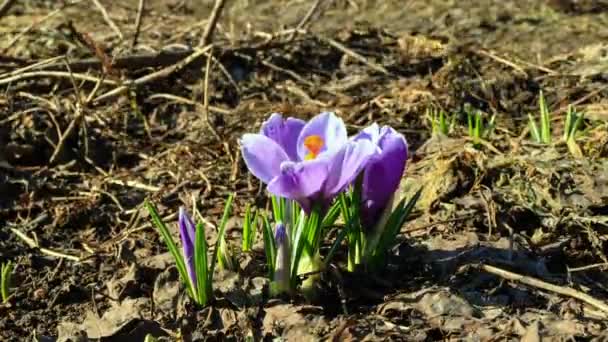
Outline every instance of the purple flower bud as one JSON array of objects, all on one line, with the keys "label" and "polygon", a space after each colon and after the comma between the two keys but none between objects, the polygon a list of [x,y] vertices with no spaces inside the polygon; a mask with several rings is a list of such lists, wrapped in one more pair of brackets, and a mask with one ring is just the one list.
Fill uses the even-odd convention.
[{"label": "purple flower bud", "polygon": [[196,290],[197,284],[194,263],[194,249],[196,229],[192,220],[184,208],[180,206],[179,210],[178,223],[183,251],[183,257],[186,265],[187,271],[194,288]]},{"label": "purple flower bud", "polygon": [[377,222],[398,188],[405,169],[408,156],[408,148],[407,143],[402,134],[387,126],[380,127],[375,123],[360,132],[355,138],[356,141],[365,140],[372,142],[380,151],[371,158],[365,167],[363,180],[361,210],[362,220],[364,225],[369,228],[373,227]]}]

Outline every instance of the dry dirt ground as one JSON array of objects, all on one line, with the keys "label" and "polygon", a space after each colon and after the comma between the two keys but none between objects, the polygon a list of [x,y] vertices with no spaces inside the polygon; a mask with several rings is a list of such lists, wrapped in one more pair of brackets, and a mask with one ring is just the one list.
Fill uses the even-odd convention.
[{"label": "dry dirt ground", "polygon": [[[51,1],[17,0],[0,21],[0,261],[15,263],[9,302],[0,306],[0,340],[86,341],[141,341],[149,333],[163,340],[270,340],[278,336],[290,341],[339,340],[527,340],[549,339],[606,340],[608,323],[608,132],[608,0],[362,1],[264,1],[228,0],[213,33],[212,58],[207,71],[208,54],[188,58],[201,44],[213,3],[209,1],[146,0],[137,30],[138,1]],[[393,126],[406,135],[412,151],[402,191],[406,195],[424,185],[424,192],[395,249],[387,271],[373,276],[345,272],[340,255],[333,270],[323,275],[323,297],[311,304],[299,298],[279,300],[267,297],[262,245],[252,253],[240,254],[240,218],[247,202],[266,207],[263,187],[248,174],[239,154],[238,136],[255,130],[273,110],[307,119],[322,110],[337,111],[353,131],[374,121]],[[235,215],[228,232],[240,269],[220,272],[214,304],[199,310],[186,299],[167,251],[141,205],[146,197],[154,200],[173,229],[178,205],[195,202],[209,222],[218,222],[227,195],[237,192]],[[553,117],[553,145],[533,144],[527,131],[528,113],[537,116],[539,91],[543,90]],[[467,136],[465,108],[474,108],[495,116],[496,130],[476,149]],[[559,141],[568,103],[586,115],[574,149]],[[456,124],[447,137],[432,136],[426,109],[439,107],[455,115]]]}]

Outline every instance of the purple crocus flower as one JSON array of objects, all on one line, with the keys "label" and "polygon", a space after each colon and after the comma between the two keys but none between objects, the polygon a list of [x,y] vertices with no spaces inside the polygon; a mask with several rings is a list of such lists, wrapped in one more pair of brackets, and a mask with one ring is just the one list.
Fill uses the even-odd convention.
[{"label": "purple crocus flower", "polygon": [[[241,140],[243,158],[252,174],[268,185],[268,191],[272,194],[297,201],[305,212],[310,213],[313,203],[328,204],[334,197],[351,183],[362,170],[368,160],[377,149],[371,141],[364,139],[349,142],[344,122],[333,113],[325,112],[316,116],[302,127],[296,140],[296,157],[290,156],[294,137],[278,139],[269,138],[266,134],[245,134]],[[272,136],[288,137],[289,133],[297,130],[289,130],[289,124],[276,124],[276,116],[265,123],[275,122],[275,131]],[[278,144],[277,139],[283,142]]]},{"label": "purple crocus flower", "polygon": [[183,256],[189,277],[194,288],[196,291],[197,284],[194,263],[194,252],[196,228],[194,223],[191,218],[183,207],[179,207],[178,223],[183,251]]},{"label": "purple crocus flower", "polygon": [[362,130],[354,139],[356,141],[368,141],[374,144],[378,148],[377,152],[369,161],[365,168],[364,172],[362,188],[362,202],[361,215],[364,226],[369,227],[373,227],[378,221],[383,211],[389,203],[393,195],[397,189],[405,169],[408,156],[408,148],[407,143],[403,135],[395,131],[393,128],[386,126],[381,127],[374,123],[374,124]]},{"label": "purple crocus flower", "polygon": [[305,125],[305,121],[295,118],[290,117],[286,119],[282,118],[281,114],[277,113],[273,113],[268,120],[263,123],[261,129],[261,134],[271,139],[279,145],[286,153],[289,158],[294,161],[299,160],[297,146],[298,141],[297,140],[302,129]]}]

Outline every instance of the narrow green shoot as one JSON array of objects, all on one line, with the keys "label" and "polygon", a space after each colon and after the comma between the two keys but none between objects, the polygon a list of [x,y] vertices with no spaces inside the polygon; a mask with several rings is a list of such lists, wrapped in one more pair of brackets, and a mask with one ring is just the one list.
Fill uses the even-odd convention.
[{"label": "narrow green shoot", "polygon": [[[182,253],[179,250],[169,230],[160,216],[155,205],[146,200],[145,205],[151,217],[153,222],[163,239],[169,251],[175,260],[177,269],[181,279],[186,285],[187,290],[190,297],[197,301],[199,297],[196,293],[194,286],[190,279]],[[200,303],[199,304],[204,305],[207,303]]]},{"label": "narrow green shoot", "polygon": [[451,115],[450,117],[442,110],[433,109],[427,108],[426,113],[426,119],[430,122],[431,126],[432,134],[435,135],[441,134],[446,136],[453,130],[455,123],[456,115]]},{"label": "narrow green shoot", "polygon": [[474,114],[472,111],[467,111],[468,134],[472,139],[474,148],[481,148],[481,141],[488,138],[494,132],[495,124],[495,117],[494,115],[489,119],[485,123],[481,112],[477,110]]},{"label": "narrow green shoot", "polygon": [[397,236],[401,228],[407,220],[421,195],[423,189],[421,187],[407,202],[405,197],[398,203],[395,209],[391,214],[375,245],[370,245],[366,252],[366,264],[373,269],[377,269],[386,262],[387,252],[395,245]]},{"label": "narrow green shoot", "polygon": [[205,305],[211,295],[211,283],[212,279],[209,275],[209,270],[207,256],[207,246],[204,226],[200,223],[196,228],[195,236],[194,255],[195,260],[194,265],[195,269],[197,286],[198,291],[196,293],[197,297],[196,302]]},{"label": "narrow green shoot", "polygon": [[535,118],[530,114],[528,115],[529,119],[529,123],[530,131],[531,136],[534,141],[540,144],[551,144],[551,116],[542,91],[541,91],[539,95],[539,102],[540,124],[537,124]]},{"label": "narrow green shoot", "polygon": [[274,275],[276,255],[276,248],[272,226],[271,225],[266,214],[262,214],[262,222],[263,220],[262,228],[264,247],[268,271],[268,278],[273,279]]},{"label": "narrow green shoot", "polygon": [[224,212],[221,220],[218,232],[218,245],[215,251],[214,256],[216,256],[219,265],[221,269],[235,270],[236,268],[234,259],[232,254],[226,242],[225,237],[225,229],[228,221],[231,214],[232,208],[232,203],[234,198],[234,194],[231,194],[228,199],[224,208]]},{"label": "narrow green shoot", "polygon": [[3,303],[7,303],[10,297],[10,293],[11,277],[13,268],[13,264],[9,261],[7,263],[3,263],[0,268],[0,292]]},{"label": "narrow green shoot", "polygon": [[252,210],[251,205],[247,205],[243,222],[242,250],[242,252],[247,252],[252,250],[253,245],[255,241],[257,224],[258,220],[258,210],[252,218]]},{"label": "narrow green shoot", "polygon": [[572,105],[569,105],[566,114],[566,118],[564,128],[564,132],[563,137],[564,141],[575,140],[577,133],[584,118],[584,114],[580,113],[576,113]]}]

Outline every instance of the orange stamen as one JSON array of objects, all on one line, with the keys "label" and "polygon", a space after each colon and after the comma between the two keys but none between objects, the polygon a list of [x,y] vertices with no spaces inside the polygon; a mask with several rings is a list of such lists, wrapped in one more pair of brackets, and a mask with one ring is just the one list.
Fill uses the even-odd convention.
[{"label": "orange stamen", "polygon": [[308,160],[316,158],[321,151],[322,148],[324,144],[323,138],[317,135],[312,135],[307,137],[306,137],[303,144],[307,148],[309,152],[304,159]]}]

